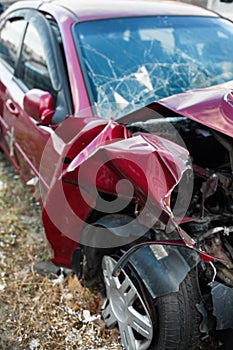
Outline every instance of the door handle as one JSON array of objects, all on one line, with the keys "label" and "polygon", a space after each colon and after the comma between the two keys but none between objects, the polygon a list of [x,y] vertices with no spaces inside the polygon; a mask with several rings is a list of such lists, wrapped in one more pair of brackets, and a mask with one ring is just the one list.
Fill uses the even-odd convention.
[{"label": "door handle", "polygon": [[14,115],[17,116],[19,115],[19,112],[13,101],[10,99],[9,98],[6,102],[6,106],[9,112]]}]

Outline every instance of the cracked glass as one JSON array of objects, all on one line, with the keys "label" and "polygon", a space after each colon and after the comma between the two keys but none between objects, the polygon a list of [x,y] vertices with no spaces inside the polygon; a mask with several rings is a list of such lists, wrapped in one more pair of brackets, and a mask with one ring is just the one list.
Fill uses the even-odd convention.
[{"label": "cracked glass", "polygon": [[77,23],[74,28],[74,33],[77,50],[81,56],[82,66],[91,102],[97,114],[104,118],[114,117],[116,119],[162,98],[192,89],[208,87],[228,81],[233,79],[233,23],[223,19],[208,17],[180,17],[161,16],[159,17],[144,17],[107,19]]}]

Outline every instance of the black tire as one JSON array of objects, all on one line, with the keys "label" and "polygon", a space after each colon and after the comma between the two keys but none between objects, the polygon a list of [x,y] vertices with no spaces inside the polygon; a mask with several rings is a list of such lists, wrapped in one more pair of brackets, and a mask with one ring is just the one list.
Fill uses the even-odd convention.
[{"label": "black tire", "polygon": [[[106,285],[112,285],[106,288],[106,300],[103,309],[103,318],[107,326],[110,328],[117,326],[120,330],[122,342],[126,350],[195,350],[199,349],[199,333],[200,315],[195,306],[200,301],[198,284],[196,275],[196,271],[191,271],[181,284],[178,292],[159,297],[155,300],[152,299],[143,282],[143,280],[131,266],[127,264],[118,277],[116,283],[118,287],[114,290],[115,281],[111,281],[111,271],[118,258],[108,255],[106,249],[98,249],[86,247],[85,251],[86,259],[85,277],[91,286],[97,285],[104,290],[103,285],[103,279]],[[136,318],[135,325],[138,321],[140,330],[138,333],[135,326],[131,327],[129,334],[124,330],[130,328],[126,323],[122,325],[123,313],[127,312],[127,308],[122,301],[127,293],[134,294],[134,301],[130,308],[133,309]],[[119,285],[125,283],[124,292],[118,297],[118,289]],[[142,331],[143,325],[139,319],[145,319],[145,330]],[[100,264],[102,259],[106,261],[102,266],[102,272]],[[106,262],[112,266],[106,268]],[[124,283],[127,278],[130,282]],[[104,278],[100,277],[103,272]]]},{"label": "black tire", "polygon": [[156,313],[158,322],[155,328],[155,336],[152,344],[149,349],[152,350],[195,350],[199,349],[199,343],[200,339],[199,326],[201,319],[199,312],[197,310],[195,305],[200,302],[199,290],[196,277],[196,271],[191,271],[186,277],[184,281],[181,284],[178,292],[169,294],[159,298],[153,303],[155,315]]}]

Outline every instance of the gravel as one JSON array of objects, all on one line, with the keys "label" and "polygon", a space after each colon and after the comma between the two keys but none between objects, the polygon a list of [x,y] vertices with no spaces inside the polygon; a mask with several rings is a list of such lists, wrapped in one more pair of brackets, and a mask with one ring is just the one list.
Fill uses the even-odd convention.
[{"label": "gravel", "polygon": [[118,329],[108,330],[101,319],[100,310],[104,298],[100,293],[91,291],[87,288],[83,287],[77,278],[71,274],[67,277],[59,278],[55,275],[42,276],[35,271],[34,264],[39,261],[50,261],[50,254],[41,220],[41,209],[3,153],[0,152],[0,349],[15,350],[23,349],[36,350],[57,350],[67,350],[71,349],[86,350],[98,349],[105,350],[121,350]]}]

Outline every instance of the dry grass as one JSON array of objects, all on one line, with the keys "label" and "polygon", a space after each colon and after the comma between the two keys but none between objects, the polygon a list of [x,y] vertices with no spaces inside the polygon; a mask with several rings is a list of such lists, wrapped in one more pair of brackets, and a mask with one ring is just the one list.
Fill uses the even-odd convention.
[{"label": "dry grass", "polygon": [[108,331],[100,318],[101,296],[83,287],[75,276],[71,276],[60,281],[53,276],[42,277],[34,271],[33,266],[36,261],[49,259],[48,250],[40,217],[40,208],[3,154],[0,152],[0,349],[15,350],[21,349],[38,350],[72,349],[87,350],[96,349],[117,350],[121,349],[117,330]]}]

